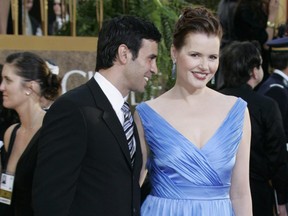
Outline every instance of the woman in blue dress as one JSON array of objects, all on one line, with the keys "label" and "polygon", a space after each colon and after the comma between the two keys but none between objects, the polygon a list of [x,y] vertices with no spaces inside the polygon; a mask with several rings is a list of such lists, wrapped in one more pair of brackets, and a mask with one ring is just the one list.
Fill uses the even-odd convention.
[{"label": "woman in blue dress", "polygon": [[211,12],[202,6],[198,8],[185,8],[177,23],[176,23],[171,50],[171,56],[176,72],[176,81],[174,87],[156,99],[142,103],[136,107],[135,119],[141,140],[143,159],[143,167],[139,184],[143,184],[148,169],[151,185],[151,191],[141,207],[141,216],[252,216],[251,197],[249,183],[249,158],[251,129],[249,115],[246,102],[239,98],[224,95],[209,88],[207,84],[216,73],[219,62],[219,53],[222,30],[219,22]]}]

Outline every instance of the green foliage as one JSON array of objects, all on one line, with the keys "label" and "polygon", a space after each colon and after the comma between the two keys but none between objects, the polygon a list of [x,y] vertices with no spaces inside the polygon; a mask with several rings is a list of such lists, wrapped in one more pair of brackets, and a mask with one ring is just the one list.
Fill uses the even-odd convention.
[{"label": "green foliage", "polygon": [[61,29],[58,30],[55,34],[55,35],[62,36],[67,36],[71,35],[71,24],[69,20],[68,22],[63,25]]},{"label": "green foliage", "polygon": [[187,2],[192,3],[195,5],[201,5],[206,7],[212,10],[212,11],[216,11],[217,9],[218,3],[221,1],[219,0],[186,0]]},{"label": "green foliage", "polygon": [[96,1],[94,0],[79,0],[78,3],[77,7],[76,24],[76,35],[79,36],[95,36],[95,38],[98,34],[99,29],[98,28],[98,24],[96,18]]},{"label": "green foliage", "polygon": [[[158,75],[154,76],[148,85],[145,93],[138,96],[141,100],[147,100],[156,97],[173,86],[175,81],[171,76],[172,62],[170,56],[170,49],[172,42],[174,25],[180,14],[182,9],[186,6],[192,6],[195,4],[205,5],[214,11],[219,1],[220,0],[189,0],[153,0],[104,0],[104,20],[123,14],[135,15],[152,21],[157,27],[161,33],[163,39],[159,45],[158,60]],[[97,36],[99,29],[98,23],[96,19],[96,0],[78,0],[77,11],[77,36]]]}]

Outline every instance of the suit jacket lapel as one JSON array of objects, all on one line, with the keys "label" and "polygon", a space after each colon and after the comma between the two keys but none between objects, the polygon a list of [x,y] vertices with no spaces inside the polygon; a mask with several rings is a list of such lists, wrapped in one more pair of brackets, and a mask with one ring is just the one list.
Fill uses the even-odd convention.
[{"label": "suit jacket lapel", "polygon": [[131,166],[131,160],[128,145],[124,131],[122,126],[112,106],[104,93],[94,78],[91,78],[87,83],[88,86],[91,91],[92,95],[93,95],[96,106],[103,111],[102,119],[106,124],[107,126],[118,142],[126,159],[127,163]]}]

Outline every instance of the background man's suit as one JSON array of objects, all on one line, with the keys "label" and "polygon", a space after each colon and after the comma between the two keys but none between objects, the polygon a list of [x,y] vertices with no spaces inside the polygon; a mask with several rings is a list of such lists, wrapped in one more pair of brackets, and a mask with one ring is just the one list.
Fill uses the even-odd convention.
[{"label": "background man's suit", "polygon": [[[253,204],[253,211],[254,215],[269,216],[273,215],[272,207],[274,203],[275,197],[274,198],[273,188],[277,191],[278,199],[279,204],[285,204],[288,198],[287,189],[287,181],[288,177],[287,170],[287,162],[286,158],[287,154],[285,146],[285,137],[280,110],[276,102],[270,98],[257,93],[247,84],[245,84],[240,87],[222,89],[221,92],[225,94],[240,97],[247,102],[249,110],[252,130],[250,158],[250,185]],[[273,187],[269,182],[271,180]]]},{"label": "background man's suit", "polygon": [[278,103],[281,113],[284,126],[285,133],[286,135],[286,141],[288,146],[288,81],[278,74],[274,72],[270,76],[263,85],[262,84],[258,91],[261,94],[265,95],[273,99]]}]

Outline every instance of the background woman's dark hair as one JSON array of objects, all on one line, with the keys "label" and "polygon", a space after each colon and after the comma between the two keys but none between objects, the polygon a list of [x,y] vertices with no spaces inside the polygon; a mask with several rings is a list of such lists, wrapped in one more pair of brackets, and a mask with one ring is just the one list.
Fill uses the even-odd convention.
[{"label": "background woman's dark hair", "polygon": [[24,81],[35,81],[39,83],[40,87],[40,96],[42,96],[49,100],[54,100],[58,97],[61,92],[61,78],[57,75],[52,73],[49,69],[46,63],[42,58],[35,54],[30,52],[20,52],[18,53],[14,53],[10,55],[6,58],[6,63],[13,65],[16,69],[16,74],[24,79]]},{"label": "background woman's dark hair", "polygon": [[259,10],[260,8],[264,13],[268,14],[269,10],[269,4],[270,0],[238,0],[240,4],[246,4],[250,5],[251,8],[255,9],[256,14]]},{"label": "background woman's dark hair", "polygon": [[255,67],[259,69],[262,63],[259,43],[255,41],[251,42],[246,41],[244,42],[234,41],[221,50],[220,59],[220,69],[223,74],[224,78],[224,83],[225,87],[238,87],[246,83],[250,79],[252,71]]},{"label": "background woman's dark hair", "polygon": [[175,28],[173,36],[173,44],[177,50],[178,49],[179,49],[184,45],[185,41],[185,37],[190,33],[203,33],[209,35],[213,35],[218,36],[221,41],[222,35],[222,28],[219,21],[216,17],[211,11],[204,7],[193,8],[187,7],[189,8],[184,8],[184,9],[177,22],[175,26]]},{"label": "background woman's dark hair", "polygon": [[133,59],[137,58],[139,50],[142,45],[142,39],[146,39],[155,41],[159,43],[161,39],[161,34],[152,22],[143,19],[138,17],[130,16],[120,16],[104,22],[103,26],[98,36],[97,54],[96,67],[96,71],[109,68],[113,66],[113,62],[116,58],[117,50],[121,44],[125,44],[129,49],[132,53]]},{"label": "background woman's dark hair", "polygon": [[268,13],[269,2],[261,0],[239,0],[239,3],[235,12],[234,23],[234,28],[237,40],[243,41],[250,40],[248,41],[254,40],[258,40],[262,46],[266,42],[268,37],[266,32]]},{"label": "background woman's dark hair", "polygon": [[234,40],[236,40],[235,29],[234,22],[235,12],[239,3],[239,0],[221,0],[218,5],[217,12],[221,25],[223,29],[223,35],[221,43],[221,47],[223,47],[227,44]]}]

